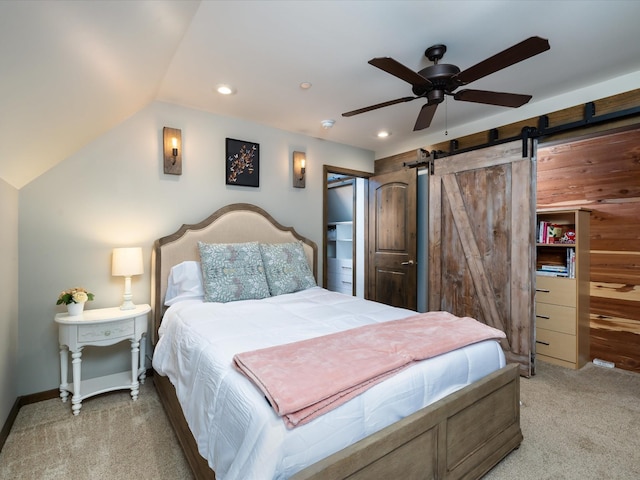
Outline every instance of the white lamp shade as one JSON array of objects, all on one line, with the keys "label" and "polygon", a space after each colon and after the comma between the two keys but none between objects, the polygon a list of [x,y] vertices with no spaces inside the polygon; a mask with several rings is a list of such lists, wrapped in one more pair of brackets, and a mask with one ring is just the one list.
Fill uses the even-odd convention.
[{"label": "white lamp shade", "polygon": [[129,277],[135,275],[139,275],[144,273],[143,265],[142,248],[138,247],[134,247],[130,248],[117,248],[113,249],[112,266],[112,275]]}]

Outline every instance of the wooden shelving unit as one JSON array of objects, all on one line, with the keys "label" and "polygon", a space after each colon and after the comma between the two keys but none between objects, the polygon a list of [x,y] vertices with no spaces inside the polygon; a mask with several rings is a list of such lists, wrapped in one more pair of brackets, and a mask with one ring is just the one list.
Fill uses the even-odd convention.
[{"label": "wooden shelving unit", "polygon": [[349,221],[342,222],[333,222],[328,224],[327,229],[327,289],[351,295],[354,295],[353,284],[354,279],[353,260],[353,222]]},{"label": "wooden shelving unit", "polygon": [[590,211],[586,209],[569,209],[567,210],[541,210],[537,212],[538,228],[549,226],[548,234],[539,234],[536,246],[536,359],[575,369],[581,368],[589,359],[589,288],[590,274],[589,257],[590,253],[589,240]]}]

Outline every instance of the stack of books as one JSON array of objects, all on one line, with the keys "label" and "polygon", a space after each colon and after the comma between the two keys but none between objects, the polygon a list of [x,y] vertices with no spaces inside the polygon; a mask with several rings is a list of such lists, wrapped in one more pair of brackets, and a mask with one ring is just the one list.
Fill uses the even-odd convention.
[{"label": "stack of books", "polygon": [[568,277],[569,275],[568,269],[566,266],[552,265],[543,265],[535,272],[539,275],[559,277]]}]

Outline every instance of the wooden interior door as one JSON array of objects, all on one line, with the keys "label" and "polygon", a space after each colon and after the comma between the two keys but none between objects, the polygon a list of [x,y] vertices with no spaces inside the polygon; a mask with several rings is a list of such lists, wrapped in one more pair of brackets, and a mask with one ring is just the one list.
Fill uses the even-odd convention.
[{"label": "wooden interior door", "polygon": [[417,169],[406,169],[370,177],[369,182],[369,227],[368,258],[369,262],[367,298],[383,303],[415,310],[417,306],[417,284],[416,261],[417,249],[416,232],[417,216],[416,212],[417,192]]},{"label": "wooden interior door", "polygon": [[508,337],[502,344],[509,363],[519,363],[521,375],[529,376],[533,373],[534,315],[535,260],[534,256],[535,222],[535,191],[536,187],[535,164],[532,159],[522,157],[522,141],[491,147],[435,160],[430,183],[429,248],[429,309],[448,311],[459,316],[469,316],[505,332]]}]

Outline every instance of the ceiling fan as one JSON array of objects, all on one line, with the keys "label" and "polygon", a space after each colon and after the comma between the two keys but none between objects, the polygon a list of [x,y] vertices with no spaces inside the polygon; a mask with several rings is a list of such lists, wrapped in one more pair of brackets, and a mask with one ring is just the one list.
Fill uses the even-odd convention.
[{"label": "ceiling fan", "polygon": [[533,36],[463,71],[454,65],[438,63],[446,52],[446,45],[434,45],[425,50],[425,56],[435,64],[416,72],[389,57],[380,57],[372,59],[368,63],[411,84],[414,96],[404,97],[344,113],[341,116],[349,117],[377,109],[425,97],[428,101],[421,109],[413,130],[421,130],[430,126],[438,105],[445,99],[445,95],[450,95],[456,100],[516,108],[526,104],[532,97],[528,95],[470,89],[453,92],[458,88],[550,49],[549,40]]}]

